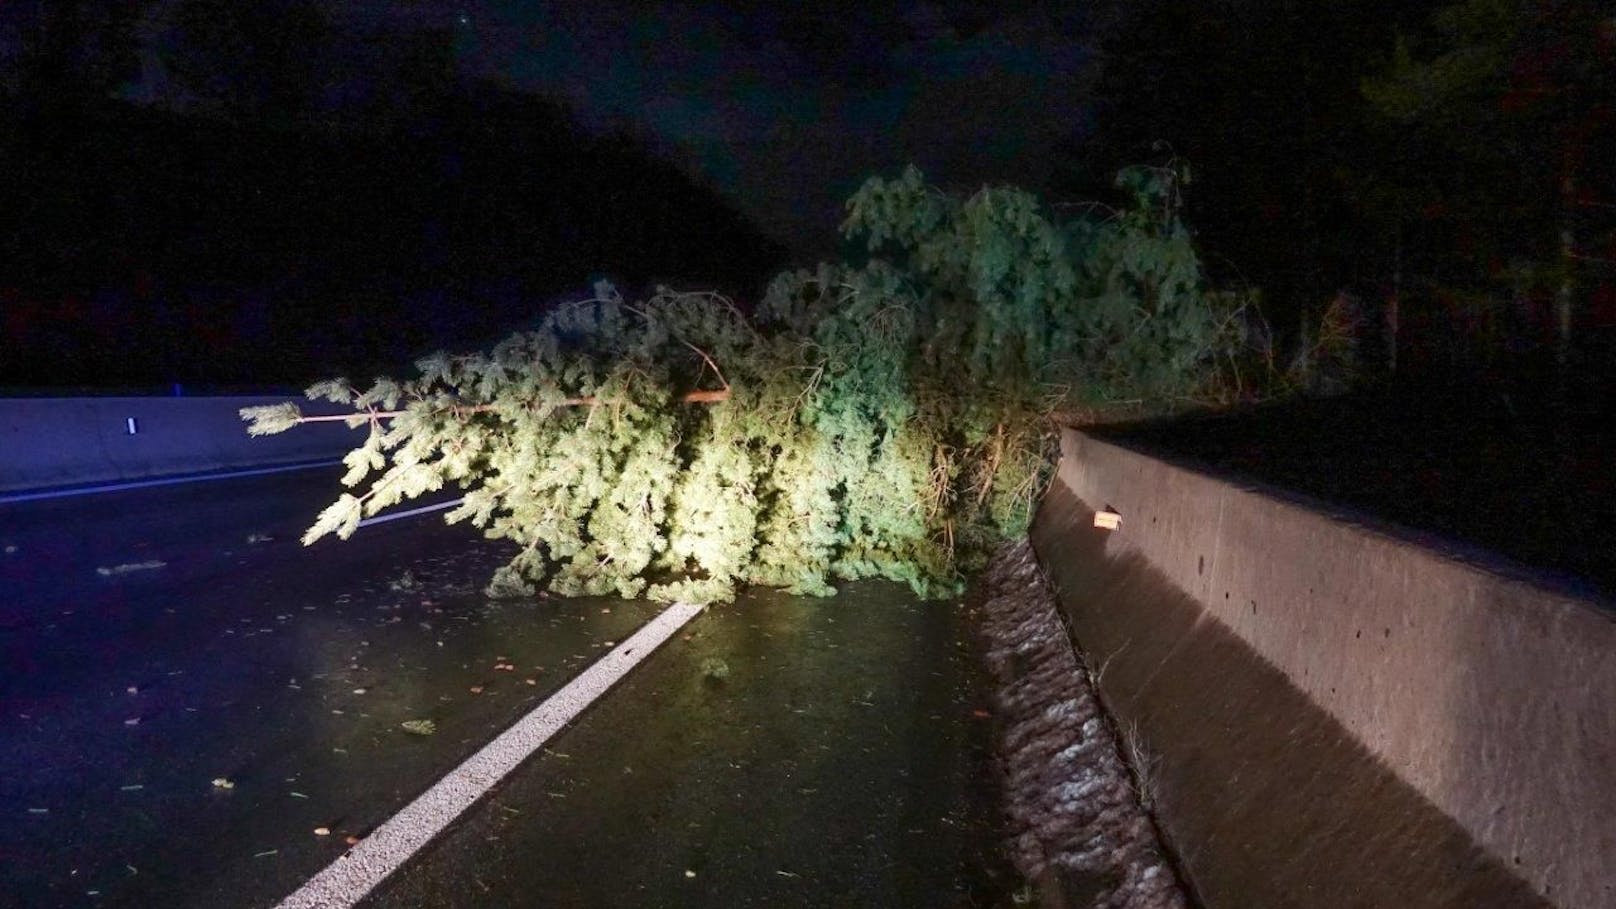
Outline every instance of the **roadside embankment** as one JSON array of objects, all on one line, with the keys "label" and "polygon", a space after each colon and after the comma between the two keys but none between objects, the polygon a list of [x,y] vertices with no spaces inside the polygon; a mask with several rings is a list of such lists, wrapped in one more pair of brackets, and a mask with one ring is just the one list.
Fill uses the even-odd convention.
[{"label": "roadside embankment", "polygon": [[[1061,465],[1032,531],[1034,545],[1057,590],[1073,635],[1096,669],[1102,696],[1148,772],[1157,822],[1207,907],[1274,905],[1452,907],[1559,906],[1592,909],[1615,903],[1616,780],[1607,772],[1616,750],[1616,624],[1608,607],[1503,563],[1263,489],[1230,481],[1070,430],[1063,436]],[[1119,515],[1114,531],[1094,526],[1099,509]]]},{"label": "roadside embankment", "polygon": [[[283,402],[291,396],[18,398],[0,399],[0,491],[16,491],[336,458],[358,443],[357,432],[338,422],[309,424],[291,432],[265,437],[249,437],[238,414],[239,408]],[[305,413],[335,413],[340,411],[304,405]]]}]

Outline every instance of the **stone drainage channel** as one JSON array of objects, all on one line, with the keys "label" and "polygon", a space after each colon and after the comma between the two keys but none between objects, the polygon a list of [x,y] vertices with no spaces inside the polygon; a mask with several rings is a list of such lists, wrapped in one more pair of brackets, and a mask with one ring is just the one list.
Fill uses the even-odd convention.
[{"label": "stone drainage channel", "polygon": [[1098,698],[1090,668],[1081,662],[1058,612],[1056,597],[1027,541],[1003,547],[978,581],[971,600],[993,689],[1008,851],[1017,871],[1030,883],[1017,901],[1027,903],[1034,894],[1040,906],[1103,909],[1176,909],[1190,905],[1147,810],[1150,799],[1150,758],[1147,745],[1114,726]]}]

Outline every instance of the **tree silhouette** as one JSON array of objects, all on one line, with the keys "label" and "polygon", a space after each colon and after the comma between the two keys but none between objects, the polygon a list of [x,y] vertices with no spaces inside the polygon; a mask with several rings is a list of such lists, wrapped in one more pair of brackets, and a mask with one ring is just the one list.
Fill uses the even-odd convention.
[{"label": "tree silhouette", "polygon": [[230,0],[183,0],[173,15],[169,40],[163,56],[168,72],[199,107],[239,122],[285,123],[306,117],[315,111],[333,80],[332,24],[324,6],[312,0],[259,0],[247,4]]},{"label": "tree silhouette", "polygon": [[1462,176],[1442,198],[1470,202],[1457,212],[1466,245],[1494,262],[1492,278],[1549,288],[1552,293],[1556,360],[1564,369],[1571,354],[1576,309],[1587,288],[1580,286],[1595,236],[1609,234],[1610,217],[1599,214],[1613,200],[1607,175],[1600,175],[1597,158],[1610,152],[1616,89],[1616,19],[1605,5],[1574,0],[1522,3],[1505,0],[1465,0],[1438,10],[1422,32],[1399,38],[1390,64],[1363,84],[1364,93],[1383,116],[1416,132],[1414,138],[1447,159],[1447,173]]},{"label": "tree silhouette", "polygon": [[50,0],[37,3],[31,17],[24,14],[24,27],[19,30],[23,41],[16,74],[17,95],[54,108],[79,108],[104,99],[140,72],[137,24],[153,0],[111,0],[105,3],[88,0]]},{"label": "tree silhouette", "polygon": [[1360,282],[1367,250],[1352,226],[1350,198],[1342,178],[1364,166],[1363,107],[1358,85],[1373,56],[1389,43],[1397,20],[1375,6],[1343,0],[1235,0],[1215,4],[1186,0],[1140,0],[1126,5],[1100,35],[1092,124],[1073,137],[1065,192],[1091,196],[1116,168],[1130,162],[1176,158],[1189,162],[1194,183],[1189,210],[1214,273],[1227,278],[1244,278],[1261,287],[1279,329],[1295,328],[1305,315],[1315,314],[1344,287]]}]

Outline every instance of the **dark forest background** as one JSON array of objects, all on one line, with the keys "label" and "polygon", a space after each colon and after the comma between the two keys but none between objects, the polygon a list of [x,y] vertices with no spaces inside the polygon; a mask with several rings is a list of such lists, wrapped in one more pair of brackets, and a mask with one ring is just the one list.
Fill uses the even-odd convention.
[{"label": "dark forest background", "polygon": [[[143,2],[51,2],[0,79],[0,387],[298,383],[315,374],[380,370],[434,346],[479,344],[529,319],[546,300],[578,293],[603,274],[635,287],[662,280],[755,296],[767,276],[791,259],[716,193],[664,159],[646,137],[587,133],[560,104],[459,72],[455,31],[448,27],[361,34],[344,30],[320,2],[185,0],[158,51],[184,105],[157,103],[121,91],[141,65]],[[1258,287],[1281,351],[1304,349],[1326,313],[1349,319],[1365,374],[1408,381],[1602,384],[1609,376],[1616,322],[1615,15],[1603,4],[1581,0],[1476,0],[1383,4],[1327,0],[1138,0],[1092,15],[1093,76],[1088,119],[1075,125],[1050,183],[1032,186],[1052,202],[1109,197],[1118,167],[1177,159],[1190,167],[1186,214],[1217,282]],[[993,27],[988,4],[945,3],[975,29]]]},{"label": "dark forest background", "polygon": [[[352,47],[315,3],[189,4],[179,42],[163,50],[189,101],[184,110],[118,99],[117,90],[137,64],[135,24],[141,4],[55,3],[30,41],[0,103],[0,387],[61,389],[297,385],[324,374],[390,371],[433,348],[483,345],[534,319],[546,301],[585,293],[598,276],[636,287],[660,281],[748,293],[785,260],[784,250],[763,238],[723,200],[664,160],[640,137],[589,134],[556,102],[455,74],[453,31],[428,29],[373,35]],[[332,74],[333,58],[363,73]],[[334,82],[348,95],[329,97]]]},{"label": "dark forest background", "polygon": [[1552,383],[1563,362],[1574,383],[1600,383],[1611,376],[1611,335],[1616,326],[1616,11],[1607,4],[1577,0],[1476,0],[1408,3],[1144,0],[1129,4],[1102,41],[1091,128],[1073,142],[1061,183],[1071,196],[1089,195],[1119,162],[1176,156],[1193,168],[1185,202],[1208,264],[1222,280],[1257,286],[1278,332],[1297,342],[1338,299],[1350,303],[1365,371],[1386,375],[1394,366],[1403,381]]}]

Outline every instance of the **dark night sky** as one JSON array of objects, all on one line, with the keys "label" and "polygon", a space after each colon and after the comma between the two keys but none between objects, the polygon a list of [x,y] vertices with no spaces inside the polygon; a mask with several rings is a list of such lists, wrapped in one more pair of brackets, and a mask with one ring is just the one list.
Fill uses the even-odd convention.
[{"label": "dark night sky", "polygon": [[[841,203],[865,176],[917,162],[935,182],[966,187],[997,180],[1039,189],[1049,174],[1052,147],[1080,127],[1091,54],[1085,45],[1094,25],[1091,12],[1006,11],[1002,5],[965,0],[888,4],[836,0],[811,4],[761,4],[749,11],[711,2],[639,3],[615,0],[559,4],[512,0],[337,0],[328,7],[338,30],[350,38],[386,30],[451,26],[456,31],[458,66],[467,75],[492,75],[513,86],[567,100],[587,126],[598,129],[627,128],[651,140],[686,171],[722,191],[765,230],[805,257],[832,253]],[[141,77],[126,89],[130,97],[184,107],[155,52],[174,0],[157,0],[146,13]],[[21,2],[0,11],[0,58],[18,45],[18,30],[29,28],[33,3]],[[340,73],[330,97],[342,97]]]},{"label": "dark night sky", "polygon": [[500,74],[518,85],[565,95],[591,123],[626,122],[651,132],[687,167],[735,199],[755,220],[799,251],[825,252],[832,246],[841,203],[864,176],[915,162],[940,182],[973,184],[992,179],[1041,185],[1052,145],[1075,128],[1081,116],[1088,53],[1073,35],[1082,25],[1033,12],[983,16],[960,4],[881,4],[838,2],[802,4],[812,12],[736,12],[714,3],[635,4],[609,0],[554,12],[539,4],[494,1],[463,5],[469,39],[464,65]]},{"label": "dark night sky", "polygon": [[[291,310],[288,281],[312,302],[362,284],[378,301],[428,292],[487,302],[491,321],[511,301],[557,293],[539,278],[577,283],[581,269],[749,286],[784,263],[732,217],[735,208],[803,264],[837,256],[842,204],[866,177],[918,164],[933,184],[963,194],[990,182],[1020,185],[1053,204],[1108,196],[1107,177],[1124,164],[1193,162],[1195,181],[1183,204],[1213,281],[1261,288],[1267,316],[1291,334],[1344,290],[1374,300],[1415,291],[1432,336],[1462,335],[1475,313],[1460,298],[1527,300],[1522,347],[1541,349],[1542,300],[1561,257],[1563,213],[1573,211],[1578,275],[1600,324],[1616,324],[1607,267],[1616,232],[1610,225],[1609,52],[1616,28],[1594,0],[1517,7],[1517,18],[1459,37],[1430,17],[1443,0],[1387,7],[1349,2],[1124,0],[1015,5],[975,0],[732,5],[696,0],[559,2],[466,0],[0,0],[0,97],[19,118],[8,198],[21,219],[0,234],[30,321],[75,341],[68,296],[154,287],[151,305],[208,310],[199,286],[217,272]],[[1498,64],[1452,86],[1415,70],[1403,90],[1447,99],[1409,115],[1365,99],[1364,80],[1399,80],[1386,58],[1401,33],[1433,67],[1450,52]],[[309,238],[318,223],[373,253],[367,267]],[[285,250],[283,260],[212,255],[213,239]],[[121,262],[148,253],[155,281],[143,281]],[[1565,161],[1582,195],[1561,201]],[[105,103],[109,89],[136,106]]]}]

